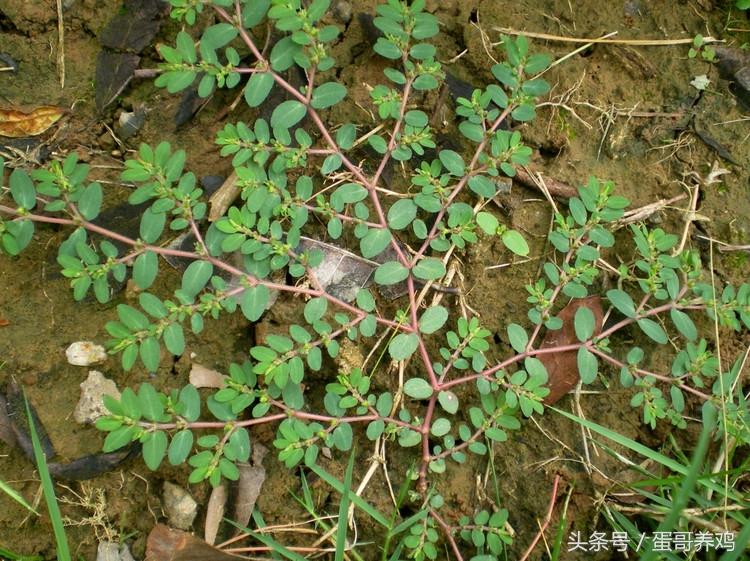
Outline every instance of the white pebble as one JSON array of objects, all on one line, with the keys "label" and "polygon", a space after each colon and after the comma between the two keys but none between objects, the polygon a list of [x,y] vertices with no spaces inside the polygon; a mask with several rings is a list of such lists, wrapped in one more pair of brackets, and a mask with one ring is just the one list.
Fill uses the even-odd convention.
[{"label": "white pebble", "polygon": [[88,366],[106,361],[107,355],[106,350],[100,345],[87,341],[79,341],[71,344],[66,350],[66,356],[69,364],[79,366]]}]

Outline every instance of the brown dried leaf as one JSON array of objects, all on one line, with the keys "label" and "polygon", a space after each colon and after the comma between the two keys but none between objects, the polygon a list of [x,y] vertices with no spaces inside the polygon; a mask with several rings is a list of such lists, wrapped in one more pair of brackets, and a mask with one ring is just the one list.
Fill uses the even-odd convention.
[{"label": "brown dried leaf", "polygon": [[264,458],[269,451],[262,444],[253,442],[252,465],[246,464],[239,464],[240,477],[237,484],[234,519],[240,527],[248,527],[253,510],[266,476],[265,469],[262,464]]},{"label": "brown dried leaf", "polygon": [[66,111],[64,108],[53,106],[40,106],[29,112],[25,112],[18,109],[4,109],[0,108],[0,136],[15,138],[19,138],[39,135],[45,132],[63,116]]},{"label": "brown dried leaf", "polygon": [[223,483],[213,489],[206,508],[206,517],[204,529],[204,537],[206,542],[211,545],[214,545],[220,524],[223,518],[228,496],[226,484]]},{"label": "brown dried leaf", "polygon": [[215,370],[210,369],[198,363],[193,363],[189,375],[189,382],[197,388],[209,388],[220,389],[224,387],[224,381],[227,376]]},{"label": "brown dried leaf", "polygon": [[[538,357],[544,365],[548,373],[548,385],[550,392],[543,402],[547,405],[554,404],[576,386],[579,380],[577,361],[577,350],[556,353],[542,354]],[[595,319],[594,336],[601,332],[603,317],[600,296],[590,296],[586,298],[573,300],[557,315],[563,322],[562,328],[558,330],[548,330],[539,348],[549,348],[572,344],[578,342],[575,332],[574,319],[577,310],[581,307],[587,307],[593,312]]]},{"label": "brown dried leaf", "polygon": [[162,524],[157,524],[150,533],[147,540],[145,561],[235,561],[243,558],[225,553],[187,532],[170,528]]}]

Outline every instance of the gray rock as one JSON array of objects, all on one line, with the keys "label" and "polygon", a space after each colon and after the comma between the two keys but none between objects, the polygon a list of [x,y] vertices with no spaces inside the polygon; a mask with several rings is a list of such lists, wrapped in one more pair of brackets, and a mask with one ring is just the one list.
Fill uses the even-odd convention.
[{"label": "gray rock", "polygon": [[120,545],[115,542],[103,541],[98,544],[96,561],[135,561],[129,550],[128,546],[125,544]]},{"label": "gray rock", "polygon": [[81,396],[74,412],[74,418],[78,423],[87,424],[93,423],[100,417],[110,413],[105,406],[103,400],[103,395],[109,395],[119,400],[121,395],[115,383],[111,380],[107,378],[100,372],[95,370],[91,370],[86,380],[80,384],[81,390]]},{"label": "gray rock", "polygon": [[165,482],[163,492],[163,501],[164,509],[167,515],[169,523],[172,527],[183,530],[190,529],[197,514],[197,503],[187,491],[180,487],[169,482]]}]

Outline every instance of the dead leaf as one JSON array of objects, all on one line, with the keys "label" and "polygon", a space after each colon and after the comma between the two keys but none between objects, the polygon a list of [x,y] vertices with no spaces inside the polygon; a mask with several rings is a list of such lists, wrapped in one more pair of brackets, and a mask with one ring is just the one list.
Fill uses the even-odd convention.
[{"label": "dead leaf", "polygon": [[[577,361],[577,350],[556,353],[542,354],[538,357],[544,365],[548,374],[548,385],[550,392],[544,401],[544,405],[551,405],[560,399],[576,386],[579,380]],[[586,298],[573,300],[557,315],[564,322],[560,330],[548,330],[539,348],[549,348],[578,343],[574,327],[574,317],[579,307],[587,307],[593,312],[595,319],[594,336],[601,332],[603,317],[601,305],[601,300],[599,296],[590,296]]]},{"label": "dead leaf", "polygon": [[224,380],[227,376],[215,370],[210,369],[198,363],[193,363],[189,375],[189,383],[198,388],[209,388],[220,389],[224,387]]},{"label": "dead leaf", "polygon": [[223,518],[228,496],[226,484],[221,484],[213,489],[206,508],[206,516],[204,528],[204,537],[206,542],[211,545],[214,545],[220,524]]},{"label": "dead leaf", "polygon": [[234,519],[240,527],[247,527],[249,523],[252,513],[266,476],[265,469],[262,464],[263,459],[268,451],[261,443],[253,443],[253,448],[252,459],[253,465],[245,464],[239,464],[238,467],[240,474],[237,486],[237,494],[236,498]]},{"label": "dead leaf", "polygon": [[4,327],[10,325],[10,321],[6,319],[0,318],[0,327]]},{"label": "dead leaf", "polygon": [[101,111],[121,94],[132,79],[134,72],[138,67],[141,58],[137,54],[114,52],[104,49],[97,56],[95,79],[95,100],[97,109]]},{"label": "dead leaf", "polygon": [[67,112],[65,108],[53,106],[40,106],[29,112],[25,112],[18,109],[0,109],[0,135],[5,137],[18,138],[40,135],[46,131],[62,117]]},{"label": "dead leaf", "polygon": [[162,524],[157,524],[150,533],[147,540],[145,557],[145,561],[234,561],[244,558],[225,553],[187,532],[170,528]]},{"label": "dead leaf", "polygon": [[100,43],[104,46],[114,50],[129,51],[140,53],[153,39],[159,28],[159,20],[162,10],[162,3],[158,0],[126,0],[122,10],[111,19],[100,35]]},{"label": "dead leaf", "polygon": [[350,302],[355,299],[358,291],[369,283],[371,277],[378,266],[377,262],[366,259],[337,246],[305,237],[302,237],[297,250],[299,252],[315,249],[323,252],[323,260],[312,270],[320,285],[326,292],[346,302]]}]

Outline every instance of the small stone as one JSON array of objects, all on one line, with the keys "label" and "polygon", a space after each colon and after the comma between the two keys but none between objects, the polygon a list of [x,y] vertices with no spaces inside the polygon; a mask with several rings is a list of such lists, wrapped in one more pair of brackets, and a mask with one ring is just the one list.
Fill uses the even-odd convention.
[{"label": "small stone", "polygon": [[77,422],[83,424],[89,424],[93,423],[100,417],[109,414],[108,410],[105,406],[103,400],[103,395],[109,395],[119,400],[121,395],[116,385],[112,380],[108,379],[100,372],[95,370],[91,370],[86,380],[80,384],[81,390],[81,396],[74,412],[74,417]]},{"label": "small stone", "polygon": [[106,361],[107,355],[105,348],[90,341],[79,341],[71,344],[66,350],[66,356],[69,364],[79,366],[88,366]]},{"label": "small stone", "polygon": [[98,544],[96,561],[120,561],[119,548],[117,543],[107,541],[103,541]]},{"label": "small stone", "polygon": [[135,561],[131,554],[127,545],[125,544],[119,545],[118,543],[109,541],[103,541],[98,544],[96,561]]},{"label": "small stone", "polygon": [[183,530],[190,529],[197,514],[197,503],[188,492],[180,487],[169,482],[164,482],[163,502],[169,523],[172,527]]}]

